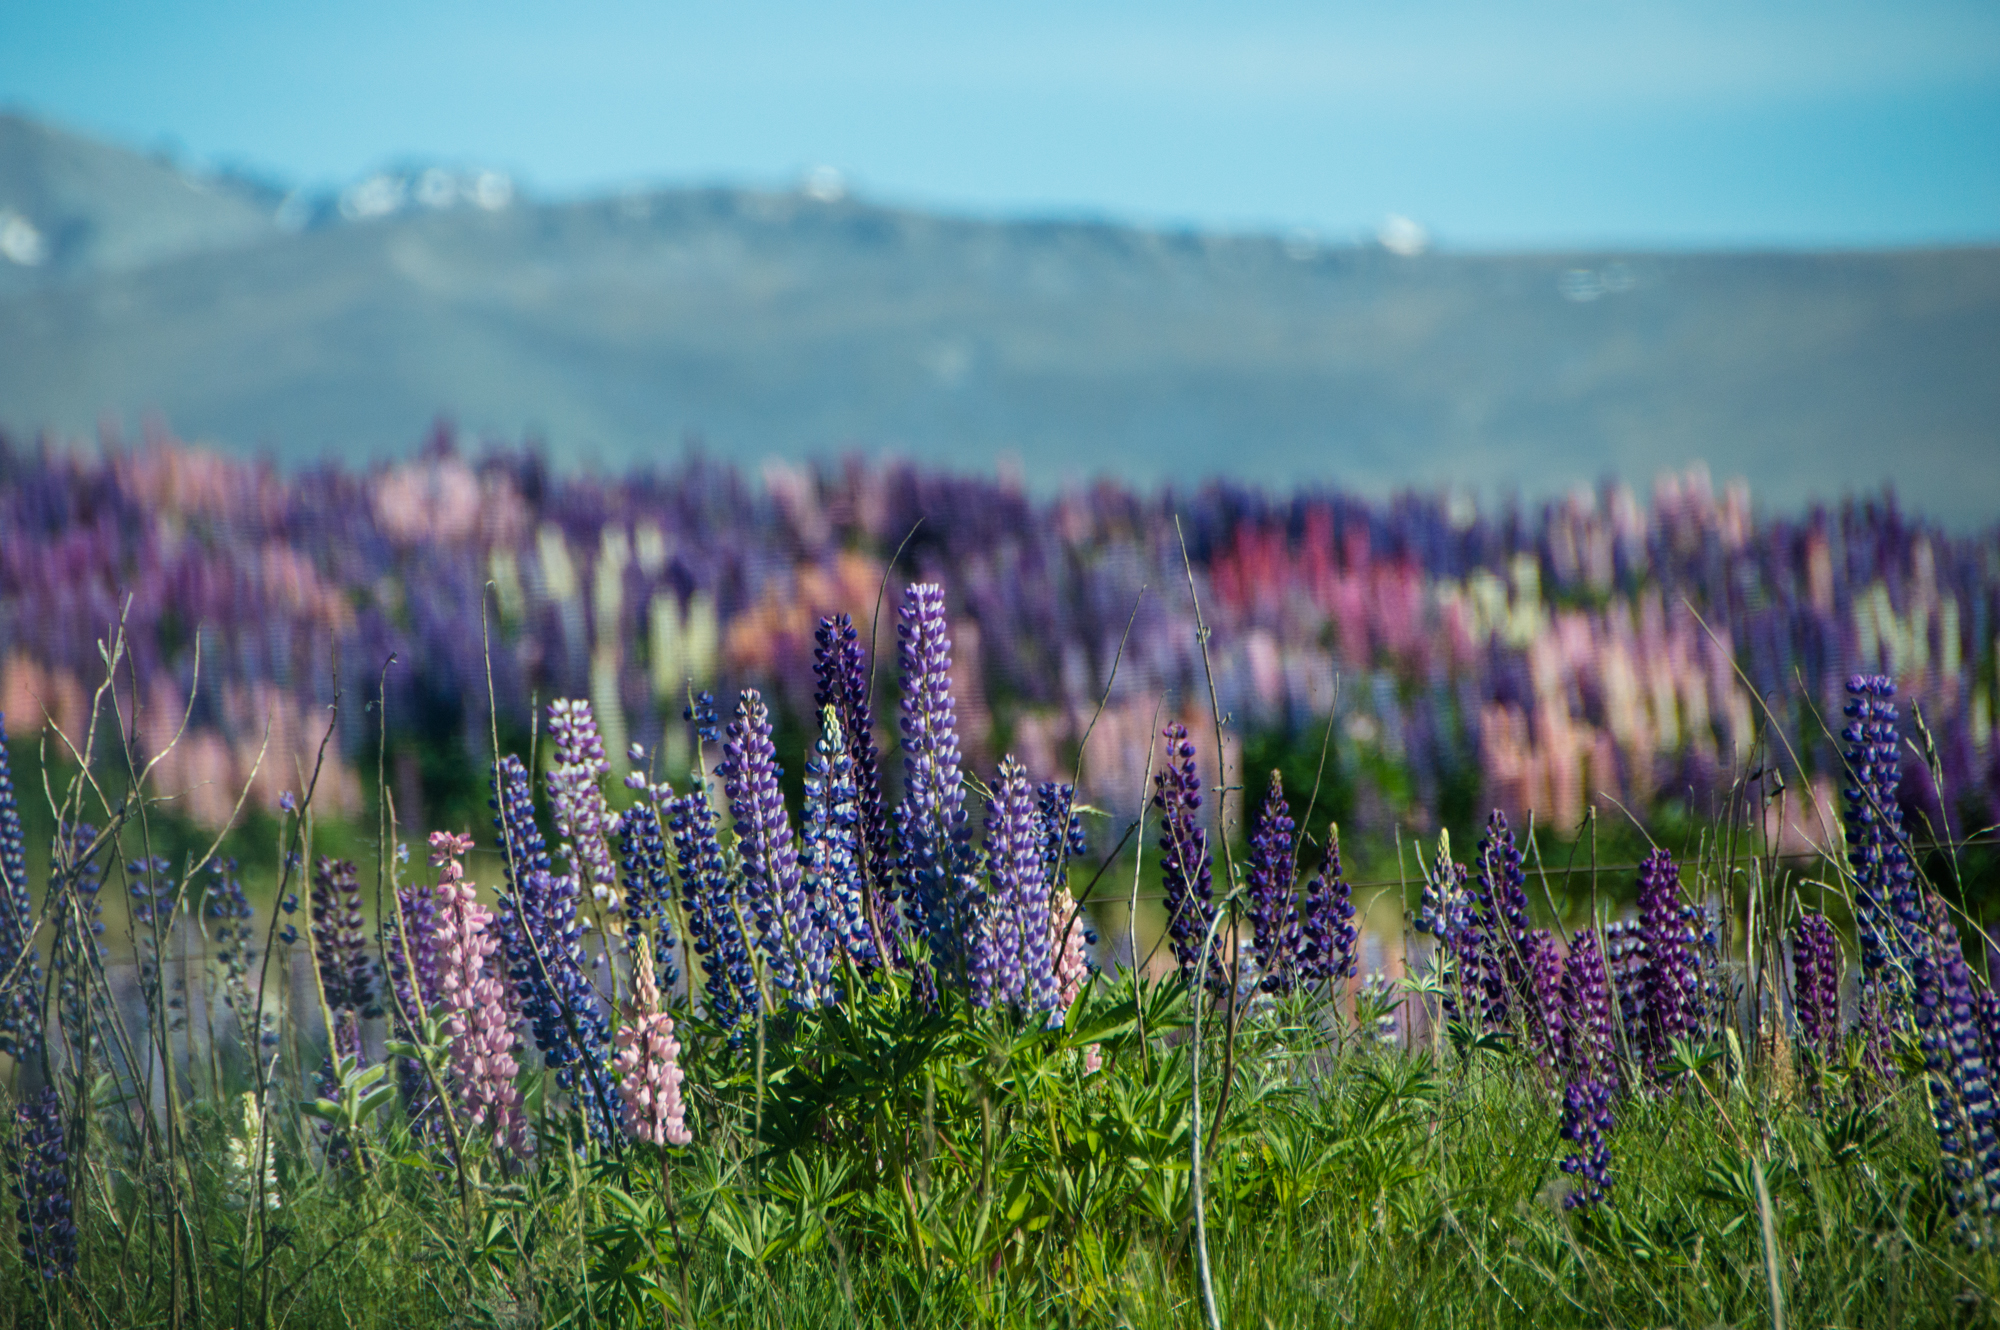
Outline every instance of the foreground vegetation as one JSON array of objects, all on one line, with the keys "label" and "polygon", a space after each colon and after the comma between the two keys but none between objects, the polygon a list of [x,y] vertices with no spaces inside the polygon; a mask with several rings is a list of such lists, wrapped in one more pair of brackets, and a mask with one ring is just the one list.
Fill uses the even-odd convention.
[{"label": "foreground vegetation", "polygon": [[[1412,845],[1426,882],[1400,974],[1359,974],[1356,914],[1334,840],[1294,826],[1282,777],[1260,791],[1242,843],[1223,835],[1187,729],[1171,722],[1149,764],[1151,808],[1134,841],[1155,859],[1167,926],[1160,938],[1094,938],[1075,897],[1097,873],[1066,784],[961,764],[941,592],[917,585],[900,613],[900,796],[885,786],[860,636],[842,617],[822,622],[816,662],[820,714],[798,826],[780,794],[769,710],[747,689],[728,723],[693,698],[691,766],[671,785],[639,748],[614,813],[606,754],[588,703],[555,702],[539,800],[526,763],[497,755],[492,838],[432,835],[429,871],[404,859],[387,795],[372,899],[361,868],[317,853],[312,774],[277,801],[279,905],[259,917],[227,861],[154,855],[146,771],[126,745],[79,753],[78,779],[50,794],[57,833],[47,881],[30,890],[14,790],[0,786],[0,998],[13,1127],[6,1147],[21,1245],[0,1263],[0,1302],[22,1325],[1115,1325],[1976,1324],[1996,1320],[1992,1217],[2000,1201],[1990,1066],[2000,1014],[1954,888],[1924,882],[1902,821],[1897,718],[1886,679],[1853,683],[1846,853],[1804,876],[1721,841],[1646,858],[1636,921],[1529,906],[1527,866],[1498,813],[1477,846]],[[1851,959],[1824,916],[1830,898],[1857,922]],[[96,772],[123,762],[136,798],[107,798]],[[97,935],[104,915],[135,964],[128,982]]]}]

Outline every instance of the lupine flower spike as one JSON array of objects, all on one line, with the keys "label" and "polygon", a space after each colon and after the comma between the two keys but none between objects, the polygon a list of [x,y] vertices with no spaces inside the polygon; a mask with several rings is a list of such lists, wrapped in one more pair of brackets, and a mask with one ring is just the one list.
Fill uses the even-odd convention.
[{"label": "lupine flower spike", "polygon": [[951,644],[945,614],[943,589],[934,583],[908,586],[898,626],[902,689],[901,735],[905,758],[905,797],[898,811],[898,828],[903,849],[902,878],[913,916],[932,947],[932,965],[939,975],[960,975],[970,960],[967,949],[980,903],[977,882],[972,873],[970,825],[964,803],[960,749],[951,684]]},{"label": "lupine flower spike", "polygon": [[1358,933],[1350,889],[1342,873],[1339,852],[1339,830],[1337,824],[1330,824],[1325,854],[1320,867],[1307,886],[1301,922],[1300,978],[1325,984],[1331,990],[1357,973],[1356,944]]},{"label": "lupine flower spike", "polygon": [[684,1074],[677,1062],[681,1047],[674,1036],[674,1022],[659,1009],[659,995],[649,955],[643,950],[634,953],[633,995],[617,1035],[618,1050],[614,1063],[620,1081],[624,1130],[629,1138],[659,1145],[689,1145],[693,1139],[685,1123],[685,1110],[680,1090]]},{"label": "lupine flower spike", "polygon": [[1824,915],[1806,912],[1793,933],[1793,964],[1795,1004],[1801,1040],[1823,1066],[1832,1061],[1837,1053],[1841,1035],[1839,1000],[1840,952],[1834,929]]},{"label": "lupine flower spike", "polygon": [[33,944],[34,912],[28,881],[24,837],[10,772],[4,715],[0,715],[0,982],[7,984],[0,992],[0,1051],[21,1059],[32,1057],[42,1047],[38,998],[42,988],[41,974]]},{"label": "lupine flower spike", "polygon": [[488,963],[500,945],[492,930],[493,914],[476,900],[473,882],[465,880],[461,858],[472,849],[472,838],[437,831],[430,837],[432,865],[439,870],[436,894],[436,942],[440,1006],[443,1010],[453,1089],[460,1099],[463,1120],[469,1128],[487,1127],[498,1146],[523,1159],[532,1154],[532,1141],[516,1084],[515,1038],[507,983]]},{"label": "lupine flower spike", "polygon": [[746,896],[753,915],[773,986],[797,1007],[810,1007],[823,999],[814,978],[824,972],[828,942],[825,925],[807,897],[792,830],[779,787],[780,776],[768,710],[757,689],[745,689],[724,741],[724,760],[720,768],[736,827]]},{"label": "lupine flower spike", "polygon": [[1565,1209],[1590,1208],[1605,1201],[1611,1184],[1610,1170],[1611,1156],[1605,1134],[1615,1126],[1611,1109],[1612,1093],[1609,1086],[1592,1078],[1570,1082],[1565,1091],[1560,1134],[1575,1147],[1561,1162],[1561,1169],[1577,1179],[1576,1184],[1563,1199]]},{"label": "lupine flower spike", "polygon": [[[1166,760],[1155,776],[1154,806],[1161,814],[1160,844],[1163,880],[1168,911],[1168,930],[1183,978],[1191,980],[1216,913],[1212,889],[1212,865],[1206,829],[1199,824],[1202,795],[1195,748],[1184,725],[1175,721],[1161,731],[1166,744]],[[1211,959],[1211,971],[1218,976],[1226,973],[1218,960]]]},{"label": "lupine flower spike", "polygon": [[1249,904],[1257,963],[1261,970],[1260,987],[1269,992],[1289,992],[1295,983],[1301,935],[1297,898],[1294,893],[1295,826],[1285,799],[1280,774],[1273,770],[1266,798],[1250,840]]},{"label": "lupine flower spike", "polygon": [[16,1108],[16,1140],[8,1162],[15,1197],[21,1249],[27,1265],[48,1280],[62,1279],[73,1273],[78,1257],[77,1231],[73,1221],[61,1104],[54,1087],[45,1087]]},{"label": "lupine flower spike", "polygon": [[1681,892],[1678,869],[1668,851],[1656,848],[1643,860],[1639,874],[1640,927],[1647,954],[1644,987],[1644,1012],[1638,1029],[1640,1052],[1649,1075],[1655,1076],[1670,1054],[1675,1040],[1693,1034],[1699,1009],[1700,990]]}]

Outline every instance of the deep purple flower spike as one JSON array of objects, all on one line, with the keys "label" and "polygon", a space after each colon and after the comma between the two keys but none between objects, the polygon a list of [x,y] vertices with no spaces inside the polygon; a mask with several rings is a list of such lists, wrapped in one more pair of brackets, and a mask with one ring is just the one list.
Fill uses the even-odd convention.
[{"label": "deep purple flower spike", "polygon": [[1249,903],[1257,962],[1262,972],[1260,986],[1267,992],[1288,992],[1295,985],[1301,934],[1297,900],[1294,890],[1296,828],[1284,796],[1280,773],[1272,771],[1268,793],[1251,836],[1248,873]]},{"label": "deep purple flower spike", "polygon": [[[1166,744],[1166,761],[1156,774],[1153,804],[1161,816],[1160,843],[1169,932],[1182,976],[1191,980],[1216,913],[1212,895],[1212,867],[1206,829],[1199,824],[1202,795],[1195,748],[1184,725],[1174,721],[1161,731]],[[1211,973],[1220,976],[1226,973],[1220,962],[1211,955]]]}]

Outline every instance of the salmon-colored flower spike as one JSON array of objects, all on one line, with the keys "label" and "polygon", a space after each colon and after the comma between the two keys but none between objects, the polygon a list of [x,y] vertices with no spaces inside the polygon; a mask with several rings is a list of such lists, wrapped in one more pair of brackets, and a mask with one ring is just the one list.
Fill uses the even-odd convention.
[{"label": "salmon-colored flower spike", "polygon": [[671,1018],[659,1010],[659,996],[650,954],[643,948],[634,950],[633,996],[616,1037],[618,1051],[613,1064],[621,1084],[624,1128],[630,1138],[660,1145],[686,1146],[692,1142],[680,1089],[684,1074],[678,1063],[680,1048]]},{"label": "salmon-colored flower spike", "polygon": [[464,1121],[471,1127],[488,1126],[500,1147],[524,1159],[533,1153],[533,1143],[516,1084],[515,1035],[510,1018],[507,987],[502,975],[488,970],[487,961],[500,946],[491,928],[492,912],[476,901],[473,883],[465,880],[461,858],[474,846],[471,837],[442,831],[431,834],[431,864],[439,869],[436,911],[436,940],[452,1082],[461,1100]]}]

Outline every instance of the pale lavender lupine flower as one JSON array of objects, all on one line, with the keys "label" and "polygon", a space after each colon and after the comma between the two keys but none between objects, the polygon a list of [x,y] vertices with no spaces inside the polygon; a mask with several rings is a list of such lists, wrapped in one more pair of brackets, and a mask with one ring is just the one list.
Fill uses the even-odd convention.
[{"label": "pale lavender lupine flower", "polygon": [[545,781],[562,851],[570,862],[572,873],[594,898],[616,909],[619,903],[617,875],[608,842],[619,826],[603,792],[602,781],[611,771],[589,700],[558,698],[549,704],[549,725],[554,744],[554,761]]}]

